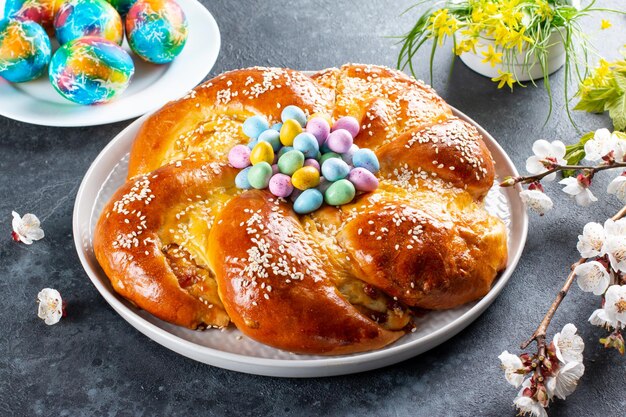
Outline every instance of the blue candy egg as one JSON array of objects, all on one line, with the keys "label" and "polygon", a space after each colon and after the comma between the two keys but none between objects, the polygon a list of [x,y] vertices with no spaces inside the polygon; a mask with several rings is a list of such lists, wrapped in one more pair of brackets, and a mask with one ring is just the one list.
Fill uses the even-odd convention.
[{"label": "blue candy egg", "polygon": [[315,136],[310,133],[304,132],[296,136],[293,144],[293,148],[302,152],[305,156],[305,158],[315,158],[319,151],[319,144]]},{"label": "blue candy egg", "polygon": [[353,154],[352,159],[353,165],[356,167],[362,167],[375,174],[379,171],[380,165],[377,157],[373,151],[364,147],[363,149],[359,149]]},{"label": "blue candy egg", "polygon": [[51,47],[49,38],[42,27],[34,22],[9,19],[1,19],[0,24],[0,75],[11,82],[23,82],[32,80],[39,77],[45,70],[51,58]]},{"label": "blue candy egg", "polygon": [[353,144],[348,151],[342,154],[341,153],[341,157],[348,165],[353,165],[353,157],[354,153],[360,148],[358,146]]},{"label": "blue candy egg", "polygon": [[283,125],[283,123],[279,122],[274,124],[271,127],[271,129],[275,130],[279,132],[280,132],[281,129]]},{"label": "blue candy egg", "polygon": [[290,146],[283,146],[279,151],[277,155],[278,157],[279,158],[286,153],[292,150],[294,150],[294,148]]},{"label": "blue candy egg", "polygon": [[248,179],[248,172],[251,168],[252,167],[247,167],[239,172],[236,176],[235,179],[235,183],[237,188],[247,190],[252,188],[252,187]]},{"label": "blue candy egg", "polygon": [[258,137],[258,142],[269,142],[275,152],[277,152],[281,149],[282,145],[280,141],[280,134],[277,130],[269,129],[262,132]]},{"label": "blue candy egg", "polygon": [[350,166],[346,162],[339,158],[329,158],[323,162],[321,169],[323,177],[327,180],[333,182],[347,177],[350,172]]},{"label": "blue candy egg", "polygon": [[257,139],[261,133],[269,129],[269,124],[267,120],[262,116],[257,116],[248,117],[244,122],[242,127],[244,134],[251,138]]},{"label": "blue candy egg", "polygon": [[292,119],[296,120],[303,128],[306,124],[307,118],[303,110],[298,107],[294,105],[289,105],[283,109],[281,115],[281,119],[283,123],[287,120]]},{"label": "blue candy egg", "polygon": [[295,199],[293,206],[294,211],[299,214],[305,214],[310,213],[320,208],[323,202],[324,198],[322,193],[316,189],[312,188],[304,191]]}]

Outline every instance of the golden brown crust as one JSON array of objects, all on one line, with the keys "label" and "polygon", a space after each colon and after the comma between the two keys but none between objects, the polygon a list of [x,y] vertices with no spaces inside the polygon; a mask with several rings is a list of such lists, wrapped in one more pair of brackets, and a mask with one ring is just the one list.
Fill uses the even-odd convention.
[{"label": "golden brown crust", "polygon": [[[191,328],[228,325],[230,319],[245,334],[263,343],[294,352],[318,354],[341,354],[376,349],[395,341],[410,328],[409,307],[436,309],[452,308],[485,295],[507,259],[506,230],[502,222],[485,211],[481,202],[493,184],[495,171],[491,156],[476,128],[452,116],[449,107],[429,87],[397,71],[375,66],[348,65],[319,72],[310,78],[293,70],[255,68],[233,71],[217,77],[155,113],[143,125],[131,152],[129,179],[106,206],[95,231],[94,246],[97,257],[118,293],[160,318]],[[381,163],[379,190],[359,196],[353,203],[338,208],[326,206],[311,215],[296,216],[287,202],[260,191],[239,191],[234,186],[235,169],[227,165],[227,152],[234,144],[247,142],[240,125],[251,114],[262,114],[272,122],[278,121],[283,107],[293,104],[309,113],[326,112],[336,118],[349,114],[360,120],[361,130],[355,143],[375,150]]]}]

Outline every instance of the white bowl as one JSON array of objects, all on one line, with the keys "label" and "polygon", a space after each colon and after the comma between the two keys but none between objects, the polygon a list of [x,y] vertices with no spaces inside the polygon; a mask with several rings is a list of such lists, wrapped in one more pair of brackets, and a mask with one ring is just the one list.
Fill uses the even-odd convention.
[{"label": "white bowl", "polygon": [[[417,331],[406,335],[393,344],[377,351],[335,357],[291,354],[256,342],[242,335],[237,329],[194,331],[165,322],[133,306],[113,290],[109,280],[100,267],[93,253],[92,238],[95,225],[104,206],[113,194],[126,180],[129,151],[139,129],[148,116],[144,116],[134,122],[113,139],[94,161],[84,177],[76,198],[73,219],[74,240],[79,257],[88,276],[107,302],[130,324],[153,340],[174,351],[200,362],[240,372],[281,377],[318,377],[354,373],[373,369],[396,363],[419,354],[451,338],[477,318],[495,299],[510,278],[522,252],[526,240],[528,220],[525,209],[515,188],[500,189],[496,184],[486,199],[488,210],[505,221],[509,234],[509,264],[495,282],[490,292],[482,299],[454,309],[429,313],[417,320]],[[462,113],[454,109],[456,115],[476,126],[482,135],[495,160],[497,175],[501,177],[518,174],[511,160],[491,136],[473,121]],[[129,345],[128,349],[137,349]]]}]

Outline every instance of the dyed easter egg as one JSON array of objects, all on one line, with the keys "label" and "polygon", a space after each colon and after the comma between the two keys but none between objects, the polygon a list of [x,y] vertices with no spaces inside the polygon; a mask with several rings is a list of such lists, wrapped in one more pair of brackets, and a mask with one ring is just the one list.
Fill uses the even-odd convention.
[{"label": "dyed easter egg", "polygon": [[348,151],[343,153],[341,157],[347,164],[352,165],[353,165],[353,156],[355,152],[359,150],[359,148],[357,145],[353,144]]},{"label": "dyed easter egg", "polygon": [[353,165],[356,167],[362,167],[375,174],[379,171],[380,165],[377,157],[374,152],[366,148],[358,149],[352,156]]},{"label": "dyed easter egg", "polygon": [[350,116],[346,116],[339,119],[333,124],[332,129],[333,132],[340,129],[345,129],[350,133],[353,138],[357,136],[359,132],[360,128],[359,123],[356,118]]},{"label": "dyed easter egg", "polygon": [[289,175],[292,175],[294,172],[303,167],[304,163],[304,156],[301,151],[294,150],[285,153],[279,158],[278,162],[278,166],[281,173]]},{"label": "dyed easter egg", "polygon": [[126,15],[126,36],[132,51],[146,61],[158,64],[169,63],[182,52],[188,36],[188,25],[186,17],[180,6],[173,0],[137,0]]},{"label": "dyed easter egg", "polygon": [[299,214],[305,214],[310,213],[320,208],[324,200],[322,193],[316,189],[312,188],[304,191],[298,195],[294,202],[293,207],[294,211]]},{"label": "dyed easter egg", "polygon": [[234,146],[229,152],[228,157],[229,162],[233,167],[238,168],[244,168],[250,165],[251,163],[250,159],[251,151],[246,145],[240,145],[242,144]]},{"label": "dyed easter egg", "polygon": [[306,116],[303,110],[298,107],[294,105],[290,105],[285,107],[281,113],[281,119],[284,124],[288,120],[294,120],[298,122],[302,128],[305,126],[307,122]]},{"label": "dyed easter egg", "polygon": [[275,130],[270,128],[270,129],[263,131],[258,137],[258,141],[263,142],[268,142],[273,148],[274,152],[278,152],[281,149],[282,145],[280,141],[280,136],[279,132]]},{"label": "dyed easter egg", "polygon": [[54,22],[54,26],[57,40],[62,45],[73,40],[86,36],[100,37],[121,45],[123,38],[123,29],[121,17],[113,7],[104,0],[69,0],[62,5],[55,17]]},{"label": "dyed easter egg", "polygon": [[51,52],[50,40],[41,26],[34,22],[9,19],[1,19],[0,24],[0,76],[11,82],[23,82],[32,80],[40,76],[45,70],[50,60]]},{"label": "dyed easter egg", "polygon": [[319,160],[320,165],[323,166],[324,162],[329,159],[332,158],[341,158],[341,155],[338,154],[334,152],[326,152],[328,153],[324,153]]},{"label": "dyed easter egg", "polygon": [[326,203],[330,205],[337,206],[346,204],[350,202],[354,197],[356,193],[355,187],[351,182],[346,179],[341,179],[331,184],[326,191],[324,195]]},{"label": "dyed easter egg", "polygon": [[293,192],[294,188],[291,182],[291,177],[285,174],[277,173],[272,176],[269,183],[269,189],[272,194],[278,197],[288,197]]},{"label": "dyed easter egg", "polygon": [[318,170],[311,166],[307,166],[299,169],[294,172],[291,179],[294,187],[298,189],[303,190],[316,187],[319,183],[320,179],[320,174]]},{"label": "dyed easter egg", "polygon": [[310,133],[304,132],[298,135],[294,138],[293,147],[303,153],[306,158],[315,158],[319,151],[319,145],[317,140],[315,136]]},{"label": "dyed easter egg", "polygon": [[91,104],[107,102],[117,97],[127,88],[134,73],[134,64],[129,55],[118,45],[105,39],[94,37],[84,37],[67,43],[57,50],[51,60],[49,68],[49,77],[52,84],[59,93],[69,100],[81,104]]},{"label": "dyed easter egg", "polygon": [[248,174],[250,170],[253,167],[248,167],[244,169],[243,169],[236,175],[235,180],[235,184],[237,188],[245,190],[253,188],[249,181],[248,178]]},{"label": "dyed easter egg", "polygon": [[322,174],[327,180],[332,181],[336,181],[347,177],[350,172],[350,168],[346,162],[339,158],[331,158],[323,162],[321,166],[321,170]]},{"label": "dyed easter egg", "polygon": [[263,189],[268,187],[270,180],[272,176],[272,168],[270,164],[266,162],[261,162],[251,167],[250,168],[247,174],[247,178],[249,183],[253,188],[258,189]]},{"label": "dyed easter egg", "polygon": [[242,125],[242,129],[245,135],[251,138],[255,139],[259,137],[261,133],[268,129],[269,125],[268,121],[262,116],[252,116],[247,118]]},{"label": "dyed easter egg", "polygon": [[320,146],[323,145],[330,132],[330,126],[327,120],[324,118],[318,116],[310,119],[307,124],[305,130],[316,138]]},{"label": "dyed easter egg", "polygon": [[279,151],[277,155],[279,158],[286,153],[292,150],[294,150],[294,148],[290,146],[283,146]]},{"label": "dyed easter egg", "polygon": [[379,184],[379,182],[375,175],[366,169],[359,167],[351,170],[348,176],[348,180],[355,186],[356,190],[360,191],[369,192],[376,190]]},{"label": "dyed easter egg", "polygon": [[137,0],[105,0],[109,3],[115,8],[118,13],[122,16],[126,15],[131,7]]},{"label": "dyed easter egg", "polygon": [[256,145],[252,150],[250,156],[250,160],[253,165],[263,162],[267,162],[268,164],[272,164],[274,159],[274,152],[270,143],[266,142],[259,141]]},{"label": "dyed easter egg", "polygon": [[299,122],[294,119],[287,119],[283,124],[280,131],[280,139],[282,144],[286,146],[292,146],[294,141],[295,137],[300,134],[303,130]]},{"label": "dyed easter egg", "polygon": [[4,17],[25,21],[31,21],[40,24],[48,33],[53,33],[53,22],[56,14],[64,0],[6,0],[4,8]]},{"label": "dyed easter egg", "polygon": [[310,158],[308,159],[306,159],[304,163],[304,166],[309,166],[314,167],[317,171],[321,171],[321,168],[319,163],[316,159]]},{"label": "dyed easter egg", "polygon": [[326,143],[331,151],[342,154],[348,151],[353,144],[353,138],[351,134],[347,130],[343,129],[338,129],[329,134]]}]

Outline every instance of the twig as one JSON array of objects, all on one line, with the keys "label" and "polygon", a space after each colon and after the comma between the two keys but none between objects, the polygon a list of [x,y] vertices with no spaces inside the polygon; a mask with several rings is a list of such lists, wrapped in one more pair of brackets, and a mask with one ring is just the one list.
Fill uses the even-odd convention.
[{"label": "twig", "polygon": [[[531,336],[530,338],[521,344],[521,349],[525,349],[534,341],[536,340],[540,355],[544,354],[545,348],[545,341],[547,329],[556,311],[567,294],[576,276],[574,270],[577,266],[586,262],[588,258],[580,258],[578,261],[571,265],[571,271],[561,289],[538,327]],[[616,221],[626,216],[626,204],[611,219]]]},{"label": "twig", "polygon": [[553,173],[562,171],[575,170],[587,171],[594,175],[597,172],[609,169],[622,168],[626,168],[626,162],[615,162],[594,166],[568,165],[561,165],[555,164],[548,170],[539,174],[529,176],[509,177],[504,180],[500,185],[504,187],[512,186],[518,183],[527,184],[536,182]]}]

